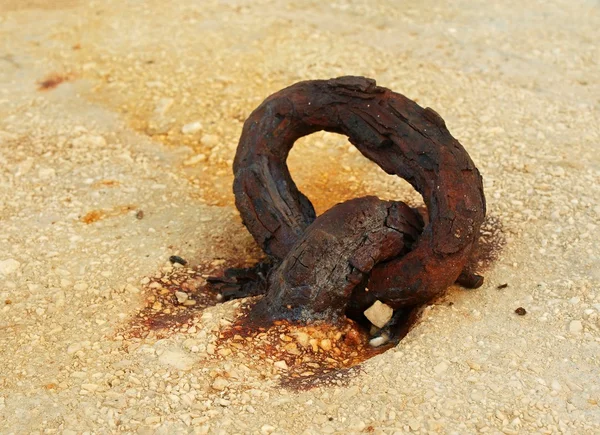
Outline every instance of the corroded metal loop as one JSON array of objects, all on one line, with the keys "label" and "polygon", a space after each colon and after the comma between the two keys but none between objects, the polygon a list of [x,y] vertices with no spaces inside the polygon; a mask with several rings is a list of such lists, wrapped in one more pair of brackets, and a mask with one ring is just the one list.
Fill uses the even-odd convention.
[{"label": "corroded metal loop", "polygon": [[[439,294],[458,279],[478,236],[485,214],[485,202],[481,176],[465,149],[448,131],[442,118],[432,109],[425,109],[406,97],[376,85],[374,80],[361,77],[341,77],[336,79],[299,82],[268,97],[250,116],[244,125],[234,163],[234,189],[236,205],[247,228],[264,251],[278,262],[288,264],[290,252],[298,251],[298,243],[306,243],[305,233],[316,217],[312,204],[297,188],[285,162],[295,141],[301,137],[322,130],[346,135],[362,154],[377,164],[389,174],[395,174],[406,180],[423,196],[428,212],[428,221],[411,250],[401,249],[381,258],[367,274],[369,291],[355,291],[351,297],[365,305],[376,298],[395,308],[410,306],[427,301]],[[281,308],[294,298],[291,292],[299,286],[288,285],[285,290],[267,291],[268,303]],[[360,209],[372,207],[379,223],[392,203],[371,199],[353,205]],[[322,292],[310,291],[299,299],[313,308],[330,302]],[[290,279],[281,266],[271,274],[276,277],[271,284]],[[399,215],[409,219],[411,214],[405,211]],[[380,231],[374,227],[367,231]]]}]

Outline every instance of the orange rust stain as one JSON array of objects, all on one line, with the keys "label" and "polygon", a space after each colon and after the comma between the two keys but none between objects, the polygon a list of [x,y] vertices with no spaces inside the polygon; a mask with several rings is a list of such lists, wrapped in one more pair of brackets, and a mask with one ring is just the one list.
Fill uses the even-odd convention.
[{"label": "orange rust stain", "polygon": [[[279,376],[281,386],[296,390],[307,390],[318,386],[347,384],[353,375],[358,373],[362,362],[389,349],[392,345],[374,348],[369,345],[369,336],[366,330],[350,319],[344,319],[338,324],[323,322],[306,325],[280,321],[269,327],[259,327],[248,325],[243,314],[236,322],[221,333],[217,344],[217,354],[230,353],[246,359],[258,359],[270,369],[275,370]],[[248,304],[244,310],[250,309]]]},{"label": "orange rust stain", "polygon": [[[305,325],[280,321],[268,327],[248,323],[246,315],[253,302],[243,303],[238,319],[219,333],[214,356],[209,359],[238,358],[244,361],[253,361],[278,379],[281,386],[293,390],[303,390],[330,385],[345,385],[360,372],[362,362],[389,349],[392,345],[375,348],[368,346],[369,335],[365,329],[348,318],[337,324],[321,323]],[[151,278],[144,288],[146,296],[145,305],[119,333],[126,338],[141,338],[149,336],[161,338],[177,333],[185,333],[205,308],[218,303],[217,294],[206,283],[205,278],[233,265],[221,260],[193,267],[175,268],[170,272]],[[492,216],[487,219],[482,229],[482,241],[472,259],[473,269],[482,270],[493,261],[503,246],[502,232],[500,222]],[[399,337],[404,337],[413,325],[418,322],[421,310],[415,309],[407,318]],[[453,303],[449,300],[456,287],[452,286],[450,291],[431,303],[435,305]],[[175,296],[178,291],[186,293],[188,297],[183,303]],[[99,210],[102,219],[110,211]],[[331,187],[324,178],[323,188]]]},{"label": "orange rust stain", "polygon": [[120,182],[116,180],[112,180],[108,179],[110,180],[101,180],[96,182],[91,186],[94,188],[99,189],[97,188],[108,187],[115,187],[120,185]]},{"label": "orange rust stain", "polygon": [[[155,337],[164,338],[190,326],[196,315],[207,307],[216,305],[218,301],[216,292],[211,290],[206,284],[206,276],[219,274],[225,267],[240,266],[240,262],[236,264],[214,261],[193,267],[186,267],[174,268],[172,272],[163,274],[159,277],[152,277],[148,283],[142,287],[145,294],[145,306],[132,318],[130,323],[119,333],[128,338],[143,338],[152,333]],[[174,294],[179,291],[188,294],[188,299],[180,303]]]},{"label": "orange rust stain", "polygon": [[47,383],[49,384],[45,384],[44,387],[47,390],[53,390],[58,389],[58,385],[54,383]]},{"label": "orange rust stain", "polygon": [[[281,386],[295,390],[303,390],[326,385],[340,385],[348,383],[352,377],[360,372],[360,364],[365,360],[386,350],[391,347],[372,348],[368,345],[368,332],[351,320],[345,320],[335,325],[324,323],[301,325],[280,321],[269,327],[248,325],[244,320],[252,301],[243,305],[235,322],[220,333],[216,344],[217,348],[213,359],[220,360],[226,353],[247,360],[259,361],[259,365],[279,378]],[[223,269],[233,266],[222,261],[214,261],[193,267],[175,267],[172,271],[151,278],[142,288],[146,296],[144,307],[117,333],[127,338],[164,338],[176,333],[185,332],[204,309],[218,303],[217,293],[206,284],[206,277],[216,275]],[[178,300],[175,292],[185,292],[188,296],[185,301]],[[279,369],[281,361],[285,361],[286,369]]]},{"label": "orange rust stain", "polygon": [[103,211],[95,210],[88,212],[86,215],[81,218],[81,221],[87,224],[90,224],[98,221],[106,217]]},{"label": "orange rust stain", "polygon": [[47,91],[53,89],[57,87],[64,82],[71,81],[74,77],[70,74],[66,74],[52,73],[42,80],[38,82],[38,91]]},{"label": "orange rust stain", "polygon": [[89,212],[80,219],[83,223],[90,224],[101,220],[110,217],[114,217],[122,215],[128,212],[136,209],[136,205],[122,205],[110,209],[98,210],[93,210]]}]

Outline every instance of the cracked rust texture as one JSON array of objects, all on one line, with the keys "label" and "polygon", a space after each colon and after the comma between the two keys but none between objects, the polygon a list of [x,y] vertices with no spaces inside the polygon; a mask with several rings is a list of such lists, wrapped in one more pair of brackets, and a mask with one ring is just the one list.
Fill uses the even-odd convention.
[{"label": "cracked rust texture", "polygon": [[[377,85],[373,79],[347,76],[334,79],[299,82],[270,96],[253,112],[245,123],[234,162],[234,189],[236,204],[244,223],[256,241],[271,258],[274,266],[269,275],[265,296],[255,307],[270,319],[286,317],[299,319],[322,318],[342,314],[350,305],[360,312],[378,299],[396,309],[410,307],[426,302],[439,295],[456,281],[473,286],[481,285],[480,278],[463,272],[479,233],[486,209],[481,176],[465,149],[448,131],[442,118],[432,109],[424,108],[402,95]],[[362,154],[380,166],[385,172],[406,179],[423,197],[427,208],[426,225],[417,212],[400,202],[382,201],[374,197],[354,199],[334,207],[318,218],[309,199],[299,191],[292,179],[286,163],[287,157],[296,139],[321,130],[346,135]]]}]

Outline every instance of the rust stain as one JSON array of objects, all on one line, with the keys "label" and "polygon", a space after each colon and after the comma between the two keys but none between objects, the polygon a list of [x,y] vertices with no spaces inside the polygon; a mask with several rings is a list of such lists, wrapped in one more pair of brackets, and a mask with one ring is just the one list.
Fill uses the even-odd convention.
[{"label": "rust stain", "polygon": [[279,377],[279,383],[283,387],[295,390],[308,390],[318,386],[335,385],[347,385],[354,375],[360,373],[360,363],[391,348],[393,344],[376,348],[369,346],[369,333],[357,323],[349,319],[345,319],[338,324],[333,324],[325,322],[313,323],[305,325],[279,321],[268,327],[259,327],[247,324],[245,315],[254,303],[250,302],[241,309],[242,315],[231,325],[221,333],[216,343],[216,353],[220,355],[232,354],[245,360],[252,359],[265,365],[267,369],[273,369]]},{"label": "rust stain", "polygon": [[[239,310],[237,320],[220,332],[216,344],[215,354],[209,358],[219,360],[228,355],[254,361],[266,371],[270,372],[274,370],[281,386],[293,390],[305,390],[324,385],[345,385],[361,371],[360,366],[362,362],[391,348],[392,344],[373,349],[368,343],[369,335],[365,328],[352,320],[347,319],[336,325],[325,323],[302,325],[281,321],[270,327],[262,327],[248,324],[244,319],[255,299],[243,304]],[[232,266],[249,266],[240,260],[237,264],[225,263],[222,259],[192,267],[174,267],[172,271],[153,276],[142,286],[145,297],[144,305],[118,333],[127,339],[145,338],[151,336],[158,339],[187,331],[205,308],[219,304],[218,293],[207,283],[206,278],[215,275]],[[186,293],[187,297],[185,301],[177,298],[176,292]],[[284,360],[286,369],[278,369],[274,363],[281,365]]]},{"label": "rust stain", "polygon": [[89,212],[86,215],[81,218],[81,221],[87,224],[90,224],[98,221],[104,218],[105,216],[104,211],[94,210]]},{"label": "rust stain", "polygon": [[[218,294],[207,285],[206,278],[210,275],[217,273],[223,268],[234,266],[217,260],[194,267],[176,267],[169,273],[162,274],[158,277],[152,277],[143,287],[145,298],[144,306],[133,317],[130,322],[120,333],[127,338],[145,338],[151,333],[157,337],[162,338],[169,336],[187,326],[191,326],[193,320],[198,313],[209,307],[219,303]],[[176,296],[176,292],[182,292],[187,294],[187,300],[180,302]]]},{"label": "rust stain", "polygon": [[501,221],[498,216],[488,214],[482,224],[480,231],[480,236],[475,245],[468,261],[464,269],[469,272],[481,274],[487,271],[499,257],[506,244],[506,238]]},{"label": "rust stain", "polygon": [[38,82],[38,91],[47,91],[53,89],[57,87],[64,82],[70,81],[74,78],[72,74],[67,74],[51,73],[42,80]]},{"label": "rust stain", "polygon": [[123,206],[118,206],[108,209],[94,210],[90,211],[83,216],[80,220],[84,223],[89,224],[102,220],[109,217],[114,217],[119,216],[136,209],[136,205],[121,205]]},{"label": "rust stain", "polygon": [[120,182],[116,180],[106,179],[108,180],[102,180],[95,182],[92,186],[92,188],[99,189],[99,188],[108,187],[116,187],[120,185]]}]

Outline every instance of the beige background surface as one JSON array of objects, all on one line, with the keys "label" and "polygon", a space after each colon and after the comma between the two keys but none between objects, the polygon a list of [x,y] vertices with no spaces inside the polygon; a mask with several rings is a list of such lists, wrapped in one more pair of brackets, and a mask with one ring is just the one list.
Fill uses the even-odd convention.
[{"label": "beige background surface", "polygon": [[[335,1],[155,1],[3,0],[0,4],[0,433],[382,433],[600,433],[600,251],[598,247],[600,212],[600,4],[593,0],[509,1]],[[438,111],[483,172],[490,215],[499,221],[508,243],[479,291],[451,291],[447,303],[430,306],[421,322],[398,347],[368,361],[348,386],[331,386],[300,393],[277,388],[277,369],[237,358],[216,358],[208,353],[219,329],[235,314],[235,303],[209,309],[192,327],[163,338],[132,339],[118,333],[144,303],[143,279],[169,270],[167,256],[178,253],[197,265],[223,258],[254,259],[258,253],[233,207],[231,163],[244,118],[269,94],[298,80],[349,75],[365,75]],[[301,141],[289,159],[293,174],[320,212],[344,199],[371,193],[388,198],[416,198],[405,183],[389,178],[355,152],[343,137],[317,133]],[[101,211],[105,218],[87,225],[80,219],[93,211]],[[521,318],[513,313],[518,306],[529,312]],[[40,91],[42,81],[59,85]],[[134,217],[143,208],[144,220]]]}]

